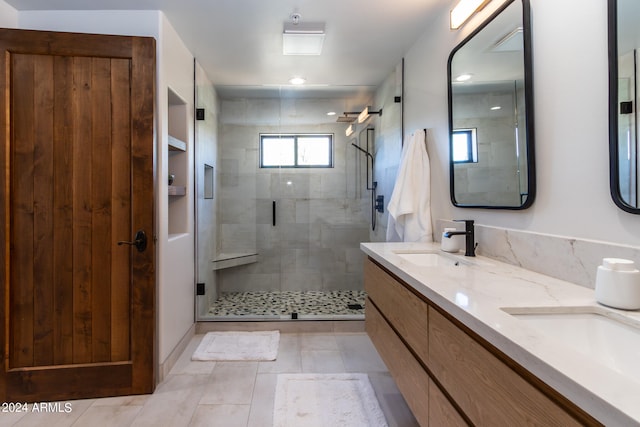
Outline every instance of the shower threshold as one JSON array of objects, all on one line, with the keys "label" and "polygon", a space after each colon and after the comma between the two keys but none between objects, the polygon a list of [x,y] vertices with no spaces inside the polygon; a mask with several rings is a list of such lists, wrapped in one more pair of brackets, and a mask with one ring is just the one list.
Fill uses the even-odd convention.
[{"label": "shower threshold", "polygon": [[337,291],[281,291],[259,292],[237,292],[223,293],[212,305],[207,314],[208,319],[229,321],[252,320],[362,320],[364,316],[366,292],[362,291],[341,290]]}]

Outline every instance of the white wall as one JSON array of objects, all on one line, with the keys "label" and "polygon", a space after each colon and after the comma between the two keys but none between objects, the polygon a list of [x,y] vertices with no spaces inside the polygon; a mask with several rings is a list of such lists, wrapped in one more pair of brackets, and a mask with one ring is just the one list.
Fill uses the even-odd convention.
[{"label": "white wall", "polygon": [[[162,13],[157,97],[159,105],[158,126],[158,141],[159,145],[158,158],[158,231],[159,249],[157,270],[159,297],[158,313],[159,317],[159,359],[162,364],[194,323],[195,296],[194,287],[194,184],[193,161],[194,152],[193,133],[194,63],[192,54],[188,50],[166,17]],[[184,179],[187,188],[186,203],[183,213],[186,217],[185,233],[170,237],[168,233],[168,182],[166,178],[169,174],[167,142],[168,126],[167,113],[168,87],[187,103],[187,165]]]},{"label": "white wall", "polygon": [[534,205],[526,211],[502,211],[453,208],[449,198],[447,99],[447,61],[450,51],[503,2],[494,1],[457,32],[448,29],[448,10],[435,18],[425,33],[406,54],[405,130],[425,127],[432,129],[428,143],[432,167],[433,218],[471,218],[486,225],[634,245],[640,245],[640,216],[628,214],[617,208],[610,197],[608,164],[607,13],[605,1],[566,0],[561,2],[531,0],[533,43],[537,195]]},{"label": "white wall", "polygon": [[0,0],[0,28],[16,28],[18,25],[18,14],[17,10],[12,7],[2,0]]},{"label": "white wall", "polygon": [[[194,293],[193,172],[193,57],[162,12],[158,11],[20,11],[18,18],[19,28],[29,29],[143,36],[151,36],[157,40],[156,111],[157,160],[156,158],[156,233],[158,237],[157,250],[158,344],[159,362],[163,364],[194,322]],[[168,198],[167,194],[168,158],[167,140],[168,120],[168,92],[169,87],[187,103],[187,132],[188,138],[186,182],[187,191],[185,233],[170,239],[168,233]]]},{"label": "white wall", "polygon": [[159,39],[159,18],[162,12],[156,11],[62,11],[19,11],[18,18],[19,29],[27,29],[72,32],[119,35],[148,36]]}]

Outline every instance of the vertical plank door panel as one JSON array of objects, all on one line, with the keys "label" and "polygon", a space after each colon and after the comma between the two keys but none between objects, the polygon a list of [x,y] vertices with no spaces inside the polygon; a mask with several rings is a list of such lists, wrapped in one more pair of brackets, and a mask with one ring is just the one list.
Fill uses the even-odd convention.
[{"label": "vertical plank door panel", "polygon": [[73,235],[72,239],[73,247],[73,322],[73,363],[90,363],[92,359],[92,218],[91,195],[92,189],[91,170],[92,147],[91,84],[92,59],[87,57],[75,57],[73,65],[73,140],[72,144],[73,156]]},{"label": "vertical plank door panel", "polygon": [[112,109],[112,121],[113,159],[114,169],[112,174],[113,202],[111,219],[113,232],[112,253],[111,302],[111,361],[118,361],[128,360],[130,356],[130,328],[123,325],[130,325],[130,287],[131,251],[125,250],[121,246],[117,246],[117,241],[129,240],[134,234],[131,223],[131,131],[130,120],[131,112],[129,97],[131,84],[130,73],[130,61],[126,59],[113,59],[111,71]]},{"label": "vertical plank door panel", "polygon": [[34,178],[34,263],[33,267],[34,287],[34,340],[33,344],[34,358],[34,365],[53,365],[53,290],[54,286],[53,273],[53,183],[52,179],[54,167],[53,162],[53,123],[54,103],[53,56],[34,56],[34,91],[37,95],[34,100],[34,128],[35,132],[33,168]]},{"label": "vertical plank door panel", "polygon": [[54,56],[54,83],[55,87],[53,156],[55,165],[53,174],[54,220],[53,254],[54,260],[54,357],[54,364],[58,365],[73,364],[73,215],[73,153],[72,149],[73,135],[72,95],[73,91],[73,74],[72,70],[73,58],[65,56]]},{"label": "vertical plank door panel", "polygon": [[111,219],[111,170],[112,166],[111,149],[111,66],[109,58],[92,58],[91,90],[92,138],[93,142],[92,157],[88,160],[92,162],[90,179],[92,183],[92,246],[91,250],[92,260],[92,362],[110,361],[111,355],[111,303],[111,255],[112,250]]},{"label": "vertical plank door panel", "polygon": [[10,367],[28,367],[33,365],[33,335],[34,331],[33,318],[33,263],[34,255],[33,250],[34,228],[33,216],[34,192],[33,184],[34,174],[34,129],[33,124],[35,120],[33,107],[34,93],[33,83],[34,77],[34,66],[33,57],[26,55],[12,55],[12,73],[15,77],[14,87],[12,124],[14,128],[14,146],[12,158],[12,178],[11,200],[13,208],[11,214],[11,241],[19,239],[25,244],[17,245],[12,255],[11,281],[21,284],[16,287],[11,287],[10,307],[12,312],[11,323],[11,332],[12,344],[10,358]]}]

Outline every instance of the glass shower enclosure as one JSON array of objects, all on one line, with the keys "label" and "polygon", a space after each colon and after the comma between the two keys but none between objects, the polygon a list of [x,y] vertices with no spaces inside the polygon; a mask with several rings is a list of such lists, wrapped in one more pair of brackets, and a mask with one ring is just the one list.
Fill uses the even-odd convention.
[{"label": "glass shower enclosure", "polygon": [[[218,320],[363,319],[365,295],[362,280],[363,253],[359,249],[360,242],[369,240],[370,221],[369,194],[362,190],[365,160],[352,147],[344,132],[345,126],[325,114],[335,100],[299,98],[280,89],[276,97],[248,98],[231,97],[218,99],[216,180],[216,241],[211,254],[212,285],[208,285],[205,294],[197,297],[197,320]],[[328,139],[331,151],[326,152]]]}]

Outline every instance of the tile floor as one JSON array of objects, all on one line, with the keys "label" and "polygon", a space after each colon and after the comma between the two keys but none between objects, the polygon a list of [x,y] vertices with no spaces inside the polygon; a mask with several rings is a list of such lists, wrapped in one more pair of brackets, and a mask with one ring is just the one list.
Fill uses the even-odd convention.
[{"label": "tile floor", "polygon": [[390,427],[413,427],[418,425],[412,415],[368,337],[365,333],[282,333],[277,361],[267,362],[191,362],[190,357],[204,335],[195,335],[164,382],[160,384],[152,395],[72,401],[70,413],[38,413],[18,414],[0,413],[0,426],[44,426],[48,427],[77,426],[123,427],[130,426],[178,427],[182,426],[271,427],[274,397],[277,374],[307,372],[324,373],[357,372],[367,373]]}]

